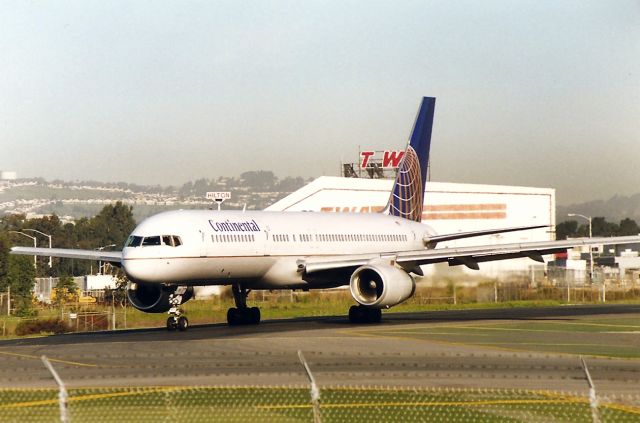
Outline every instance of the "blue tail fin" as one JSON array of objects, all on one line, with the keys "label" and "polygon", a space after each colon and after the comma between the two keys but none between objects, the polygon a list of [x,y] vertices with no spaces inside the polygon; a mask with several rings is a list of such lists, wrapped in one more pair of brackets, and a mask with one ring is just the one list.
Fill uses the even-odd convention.
[{"label": "blue tail fin", "polygon": [[400,164],[392,192],[386,209],[389,214],[418,222],[422,220],[423,200],[426,181],[435,104],[435,97],[424,97],[418,112],[409,144]]}]

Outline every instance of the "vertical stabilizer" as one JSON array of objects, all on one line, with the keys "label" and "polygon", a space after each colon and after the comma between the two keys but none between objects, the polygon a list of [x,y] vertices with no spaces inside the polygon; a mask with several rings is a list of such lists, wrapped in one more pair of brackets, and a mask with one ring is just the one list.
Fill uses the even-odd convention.
[{"label": "vertical stabilizer", "polygon": [[435,105],[435,97],[424,97],[420,106],[408,146],[399,167],[398,172],[387,207],[387,212],[392,215],[419,222],[422,220],[423,200],[428,164]]}]

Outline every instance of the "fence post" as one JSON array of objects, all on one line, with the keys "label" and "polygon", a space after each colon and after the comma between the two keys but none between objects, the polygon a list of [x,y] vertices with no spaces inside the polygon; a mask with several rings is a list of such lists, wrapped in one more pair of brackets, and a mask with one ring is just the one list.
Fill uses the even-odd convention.
[{"label": "fence post", "polygon": [[311,402],[313,406],[314,423],[321,423],[321,417],[319,400],[320,398],[320,392],[316,384],[315,379],[305,359],[301,350],[298,350],[298,355],[299,359],[303,366],[306,372],[310,382],[311,387],[310,391],[311,395]]},{"label": "fence post", "polygon": [[598,402],[595,388],[586,363],[583,357],[580,355],[581,364],[590,388],[589,391],[589,401],[591,409],[592,419],[593,423],[600,423],[598,408]]},{"label": "fence post", "polygon": [[40,357],[44,364],[51,373],[59,388],[59,397],[60,419],[60,423],[68,423],[67,408],[67,401],[68,395],[64,383],[56,371],[51,364],[45,355]]},{"label": "fence post", "polygon": [[115,331],[116,329],[116,319],[115,302],[113,294],[112,297],[112,330]]}]

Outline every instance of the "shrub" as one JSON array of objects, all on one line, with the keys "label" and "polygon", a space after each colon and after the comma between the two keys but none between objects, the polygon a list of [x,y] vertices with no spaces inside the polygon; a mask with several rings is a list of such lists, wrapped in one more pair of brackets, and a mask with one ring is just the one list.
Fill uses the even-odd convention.
[{"label": "shrub", "polygon": [[70,331],[69,328],[65,322],[58,318],[50,318],[52,319],[40,320],[42,319],[34,320],[25,320],[20,322],[17,326],[15,332],[19,336],[49,333],[59,334]]}]

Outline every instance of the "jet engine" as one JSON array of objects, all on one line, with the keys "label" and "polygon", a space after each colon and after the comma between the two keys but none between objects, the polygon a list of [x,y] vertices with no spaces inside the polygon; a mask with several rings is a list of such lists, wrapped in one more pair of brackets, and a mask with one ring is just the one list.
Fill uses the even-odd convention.
[{"label": "jet engine", "polygon": [[154,283],[130,283],[127,290],[127,296],[134,307],[139,310],[149,313],[159,313],[166,312],[170,309],[169,296],[175,293],[178,288],[183,289],[181,305],[192,298],[194,292],[193,287],[182,287],[166,285]]},{"label": "jet engine", "polygon": [[388,308],[404,301],[413,295],[415,291],[415,282],[413,278],[403,270],[387,264],[369,264],[359,267],[352,275],[350,281],[350,290],[353,297],[360,305],[372,308]]}]

